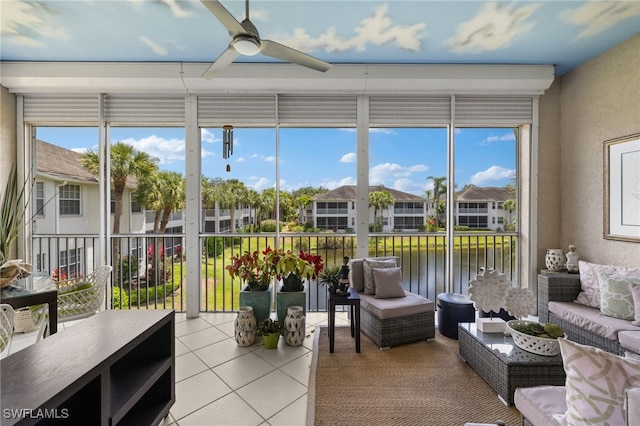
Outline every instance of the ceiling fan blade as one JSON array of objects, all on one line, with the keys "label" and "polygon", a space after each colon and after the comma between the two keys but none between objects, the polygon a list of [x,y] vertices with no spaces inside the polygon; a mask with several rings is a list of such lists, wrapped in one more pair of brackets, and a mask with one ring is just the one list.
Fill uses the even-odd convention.
[{"label": "ceiling fan blade", "polygon": [[203,78],[207,79],[211,79],[223,69],[229,65],[240,55],[234,48],[230,43],[228,48],[220,55],[218,57],[202,76]]},{"label": "ceiling fan blade", "polygon": [[201,0],[202,4],[213,14],[227,29],[231,37],[233,37],[238,34],[246,32],[244,28],[228,10],[217,0]]},{"label": "ceiling fan blade", "polygon": [[284,61],[307,67],[318,71],[325,72],[330,69],[332,65],[302,52],[269,40],[261,40],[261,53],[267,56],[283,60]]}]

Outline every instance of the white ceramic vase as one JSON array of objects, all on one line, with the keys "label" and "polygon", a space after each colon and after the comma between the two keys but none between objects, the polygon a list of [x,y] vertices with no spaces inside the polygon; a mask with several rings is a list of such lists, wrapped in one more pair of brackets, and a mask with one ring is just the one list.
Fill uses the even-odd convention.
[{"label": "white ceramic vase", "polygon": [[545,264],[548,270],[553,271],[563,271],[565,263],[565,258],[564,253],[562,249],[548,249],[545,258]]},{"label": "white ceramic vase", "polygon": [[284,335],[286,343],[290,346],[301,346],[305,337],[305,319],[302,306],[290,306],[287,311],[287,315],[284,321]]},{"label": "white ceramic vase", "polygon": [[253,313],[253,308],[249,306],[240,306],[234,325],[235,329],[235,339],[238,345],[242,347],[250,346],[255,342],[256,336],[256,319]]},{"label": "white ceramic vase", "polygon": [[576,250],[577,249],[575,245],[569,245],[569,251],[566,255],[566,262],[565,267],[569,273],[579,273],[579,255]]}]

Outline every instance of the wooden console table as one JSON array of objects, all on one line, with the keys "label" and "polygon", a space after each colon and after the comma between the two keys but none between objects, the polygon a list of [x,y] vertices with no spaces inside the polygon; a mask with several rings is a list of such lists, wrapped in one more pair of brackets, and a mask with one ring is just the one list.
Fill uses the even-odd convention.
[{"label": "wooden console table", "polygon": [[1,360],[1,425],[31,425],[43,419],[47,422],[94,425],[156,425],[167,415],[175,400],[175,326],[174,311],[164,310],[150,311],[107,310]]}]

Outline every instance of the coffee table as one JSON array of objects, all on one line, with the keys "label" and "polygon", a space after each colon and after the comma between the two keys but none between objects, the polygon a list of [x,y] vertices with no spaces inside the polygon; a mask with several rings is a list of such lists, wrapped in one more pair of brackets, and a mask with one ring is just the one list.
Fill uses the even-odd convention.
[{"label": "coffee table", "polygon": [[477,330],[475,323],[460,323],[458,327],[459,347],[459,355],[466,362],[496,391],[500,400],[507,406],[512,405],[514,393],[517,387],[526,387],[542,385],[564,385],[566,377],[561,355],[551,356],[541,356],[522,350],[515,345],[512,338],[502,333],[483,333]]}]

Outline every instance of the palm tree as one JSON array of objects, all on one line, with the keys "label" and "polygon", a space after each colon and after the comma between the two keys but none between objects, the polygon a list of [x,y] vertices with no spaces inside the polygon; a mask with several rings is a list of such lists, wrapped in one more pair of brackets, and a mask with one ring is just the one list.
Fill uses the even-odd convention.
[{"label": "palm tree", "polygon": [[514,200],[507,200],[502,204],[502,208],[505,210],[509,213],[509,219],[507,224],[505,224],[505,230],[508,231],[515,231],[515,224],[512,220],[512,214],[516,209],[516,204]]},{"label": "palm tree", "polygon": [[261,194],[261,201],[259,210],[261,219],[275,219],[276,195],[275,188],[268,188],[263,190]]},{"label": "palm tree", "polygon": [[428,201],[427,204],[427,216],[431,216],[432,204],[432,198],[433,192],[431,189],[427,189],[426,191],[425,189],[425,195]]},{"label": "palm tree", "polygon": [[[111,146],[110,159],[111,168],[110,172],[113,189],[115,196],[115,204],[113,226],[113,233],[116,234],[120,233],[120,223],[122,215],[122,198],[128,180],[131,176],[140,180],[157,170],[157,160],[145,152],[135,150],[132,146],[121,142],[117,142]],[[96,152],[88,151],[80,156],[81,165],[84,169],[95,176],[99,176],[100,167],[99,156]]]},{"label": "palm tree", "polygon": [[211,209],[215,208],[215,200],[216,196],[215,191],[215,181],[208,177],[202,175],[201,182],[201,209]]},{"label": "palm tree", "polygon": [[223,205],[224,205],[230,209],[231,232],[236,233],[235,216],[237,206],[245,200],[247,191],[245,185],[237,179],[231,179],[224,182],[221,189],[222,189],[221,196]]},{"label": "palm tree", "polygon": [[[123,195],[128,179],[132,177],[141,180],[157,170],[157,160],[145,152],[135,150],[132,146],[119,141],[111,146],[110,155],[110,172],[113,190],[115,197],[115,207],[113,217],[113,234],[120,234],[120,223],[123,211]],[[80,160],[82,167],[87,171],[95,176],[99,176],[100,168],[99,154],[90,150],[81,155]],[[120,252],[119,243],[114,240],[113,245],[113,255],[114,271],[118,271]]]},{"label": "palm tree", "polygon": [[292,198],[291,194],[285,191],[281,191],[279,196],[280,216],[281,221],[287,222],[294,219],[296,212],[293,198]]},{"label": "palm tree", "polygon": [[249,214],[251,222],[252,231],[255,231],[256,226],[257,222],[257,216],[258,210],[260,203],[260,194],[254,189],[248,187],[247,192],[246,201],[249,206],[250,210]]},{"label": "palm tree", "polygon": [[312,196],[309,194],[302,194],[295,198],[295,204],[298,208],[298,216],[302,221],[303,215],[304,217],[304,212],[309,205],[311,204],[312,200]]},{"label": "palm tree", "polygon": [[383,208],[394,204],[395,200],[393,196],[387,191],[383,190],[381,191],[376,191],[369,193],[369,205],[374,207],[374,224],[378,225],[381,229],[382,221],[382,217],[378,222],[377,215],[378,210],[382,210]]},{"label": "palm tree", "polygon": [[446,177],[440,177],[428,176],[426,180],[431,180],[433,183],[433,196],[434,204],[436,207],[436,219],[439,225],[441,223],[440,214],[440,195],[444,193],[446,194],[447,188],[445,183],[446,181]]},{"label": "palm tree", "polygon": [[[150,209],[155,210],[154,223],[154,233],[158,233],[162,234],[166,232],[166,228],[172,211],[184,209],[186,204],[185,189],[185,181],[183,177],[180,173],[171,171],[159,171],[142,180],[138,188],[138,198],[140,202]],[[162,248],[164,245],[164,237],[155,238],[153,259],[157,261],[151,263],[151,270],[148,271],[147,282],[151,284],[158,284],[155,271],[160,271],[159,277],[165,277],[165,270],[162,255]],[[156,267],[159,263],[160,267]]]}]

